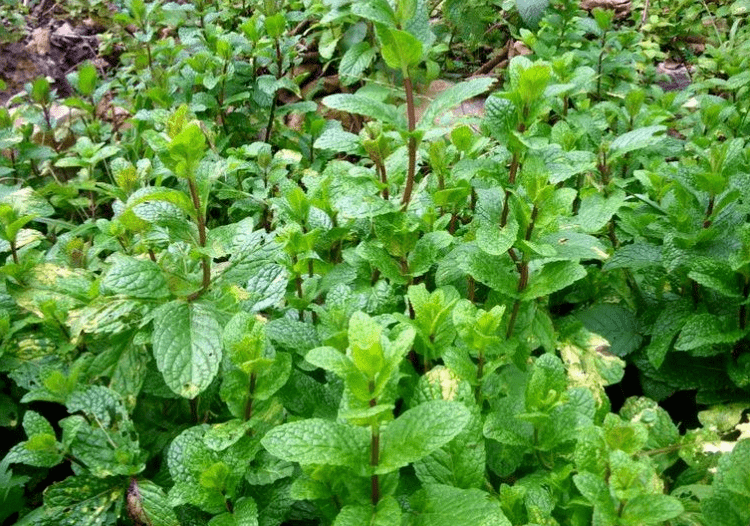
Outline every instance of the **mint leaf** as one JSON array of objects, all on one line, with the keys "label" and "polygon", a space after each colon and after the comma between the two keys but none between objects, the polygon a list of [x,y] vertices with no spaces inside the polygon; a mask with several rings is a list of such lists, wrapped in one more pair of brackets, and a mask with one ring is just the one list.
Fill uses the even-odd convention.
[{"label": "mint leaf", "polygon": [[130,517],[145,522],[167,526],[181,526],[174,511],[168,502],[167,496],[159,486],[148,480],[142,480],[132,479],[127,492],[126,503]]},{"label": "mint leaf", "polygon": [[622,357],[638,349],[642,343],[642,338],[640,326],[634,314],[623,306],[614,304],[598,304],[576,314],[577,318],[582,321],[587,329],[604,337],[610,343],[609,352],[617,356]]},{"label": "mint leaf", "polygon": [[742,338],[745,332],[741,330],[733,328],[731,323],[726,318],[705,313],[692,315],[686,321],[675,344],[675,349],[686,351],[696,349],[705,345],[711,345],[725,343],[732,343]]},{"label": "mint leaf", "polygon": [[621,522],[624,526],[637,526],[653,524],[658,524],[676,518],[684,512],[684,508],[678,499],[669,495],[657,494],[643,494],[630,499],[625,505],[622,511]]},{"label": "mint leaf", "polygon": [[356,44],[349,48],[343,56],[339,65],[339,73],[343,85],[349,85],[359,81],[362,73],[369,67],[376,55],[376,49],[367,42],[363,41]]},{"label": "mint leaf", "polygon": [[102,280],[103,292],[108,292],[146,299],[158,299],[168,297],[170,294],[164,274],[157,264],[147,259],[137,259],[129,256],[119,255]]},{"label": "mint leaf", "polygon": [[638,128],[619,136],[610,143],[609,153],[609,157],[613,160],[630,152],[648,147],[658,145],[664,138],[663,136],[657,137],[656,134],[666,130],[666,126],[660,125],[655,125],[646,127]]},{"label": "mint leaf", "polygon": [[353,2],[351,8],[351,13],[371,21],[395,27],[396,23],[395,14],[390,4],[387,0],[373,0],[366,2]]},{"label": "mint leaf", "polygon": [[193,398],[205,390],[217,374],[222,355],[221,340],[221,328],[210,307],[201,302],[186,303],[181,301],[172,301],[154,311],[154,329],[152,338],[153,350],[157,366],[168,386],[177,394],[185,398]]},{"label": "mint leaf", "polygon": [[48,487],[44,494],[44,511],[39,521],[34,525],[45,526],[99,526],[108,523],[107,516],[114,511],[113,507],[122,499],[125,489],[121,478],[108,478],[102,479],[88,475],[70,476],[63,481]]},{"label": "mint leaf", "polygon": [[577,262],[567,261],[558,261],[546,264],[537,272],[533,273],[529,278],[529,284],[522,294],[523,299],[529,300],[549,295],[570,285],[583,278],[587,275],[585,268]]},{"label": "mint leaf", "polygon": [[423,50],[422,42],[418,40],[411,34],[405,31],[380,25],[376,25],[376,32],[381,45],[381,53],[387,65],[392,68],[404,71],[410,67],[418,64],[422,58]]},{"label": "mint leaf", "polygon": [[421,459],[453,439],[468,423],[470,416],[469,410],[461,403],[441,400],[437,400],[424,403],[405,412],[384,428],[380,435],[381,445],[380,462],[375,473],[387,473]]},{"label": "mint leaf", "polygon": [[249,279],[245,288],[249,294],[249,299],[243,301],[243,307],[249,312],[258,312],[279,305],[282,301],[284,297],[289,278],[289,274],[287,270],[280,265],[274,263],[270,263],[259,268]]},{"label": "mint leaf", "polygon": [[505,227],[501,228],[496,224],[489,222],[481,222],[476,234],[476,244],[482,251],[493,256],[498,256],[504,254],[512,247],[516,240],[519,228],[518,222],[512,219],[508,222]]},{"label": "mint leaf", "polygon": [[316,418],[280,425],[268,432],[261,442],[270,453],[282,459],[303,464],[318,464],[342,466],[360,469],[369,463],[370,434],[367,429]]},{"label": "mint leaf", "polygon": [[443,485],[428,485],[411,498],[410,503],[415,513],[412,517],[411,526],[511,526],[511,522],[507,519],[502,510],[499,501],[490,497],[487,493],[476,489],[461,489]]},{"label": "mint leaf", "polygon": [[544,12],[547,8],[550,0],[516,0],[516,6],[523,21],[527,26],[535,27],[543,17]]},{"label": "mint leaf", "polygon": [[337,110],[361,115],[387,123],[396,125],[400,122],[400,118],[396,111],[395,107],[379,101],[366,95],[350,94],[337,94],[330,95],[322,99],[323,104],[333,109]]}]

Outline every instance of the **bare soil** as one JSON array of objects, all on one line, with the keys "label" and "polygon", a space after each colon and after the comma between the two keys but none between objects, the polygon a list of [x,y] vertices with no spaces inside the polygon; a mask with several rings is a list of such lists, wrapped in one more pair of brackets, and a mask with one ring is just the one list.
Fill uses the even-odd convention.
[{"label": "bare soil", "polygon": [[99,41],[97,35],[105,29],[91,19],[73,20],[63,8],[64,0],[45,0],[35,6],[26,18],[27,31],[19,41],[0,45],[0,77],[7,85],[5,90],[0,90],[0,105],[5,105],[9,98],[22,91],[25,84],[41,76],[46,76],[54,81],[53,87],[60,98],[71,94],[71,88],[65,77],[84,61],[89,60],[102,70],[108,66],[107,62],[98,55]]}]

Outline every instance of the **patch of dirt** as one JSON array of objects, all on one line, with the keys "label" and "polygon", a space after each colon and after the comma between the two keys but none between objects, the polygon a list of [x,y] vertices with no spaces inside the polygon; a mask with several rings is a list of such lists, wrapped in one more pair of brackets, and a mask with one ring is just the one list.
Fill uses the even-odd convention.
[{"label": "patch of dirt", "polygon": [[99,41],[97,35],[105,29],[91,20],[71,20],[64,18],[67,14],[61,7],[65,0],[53,1],[47,0],[37,5],[26,18],[28,32],[20,41],[0,45],[0,78],[7,84],[6,89],[0,92],[0,105],[5,105],[9,98],[22,91],[25,84],[41,76],[47,76],[54,80],[53,89],[57,90],[57,97],[65,97],[71,95],[71,88],[65,77],[84,61],[89,60],[101,70],[108,66],[107,62],[98,56]]}]

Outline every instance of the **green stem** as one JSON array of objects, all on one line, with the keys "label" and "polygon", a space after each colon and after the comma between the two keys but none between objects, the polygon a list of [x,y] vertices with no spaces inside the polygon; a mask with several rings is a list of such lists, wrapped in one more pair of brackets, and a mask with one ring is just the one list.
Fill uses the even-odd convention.
[{"label": "green stem", "polygon": [[248,397],[245,408],[244,415],[244,420],[247,421],[252,417],[253,405],[253,397],[256,386],[257,376],[254,371],[250,376],[250,382],[248,392]]},{"label": "green stem", "polygon": [[[207,240],[205,220],[202,209],[195,180],[192,177],[188,179],[188,183],[191,196],[196,212],[196,218],[199,236],[199,246],[205,247]],[[200,297],[208,289],[211,280],[210,259],[207,255],[203,255],[201,259],[202,271],[202,277],[201,288],[191,294],[187,297],[187,301],[193,301]]]}]

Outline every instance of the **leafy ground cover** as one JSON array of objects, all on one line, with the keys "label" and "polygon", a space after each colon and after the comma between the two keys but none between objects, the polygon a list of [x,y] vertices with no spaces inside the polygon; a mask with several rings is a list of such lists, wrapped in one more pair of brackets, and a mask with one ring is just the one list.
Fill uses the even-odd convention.
[{"label": "leafy ground cover", "polygon": [[0,2],[4,48],[16,53],[97,45],[94,59],[29,81],[20,92],[7,74],[7,105],[0,109],[0,421],[6,440],[0,467],[0,521],[9,525],[257,525],[552,526],[746,526],[750,520],[750,356],[747,313],[750,290],[750,36],[747,0],[703,2],[593,2],[517,0],[304,0],[156,2]]}]

